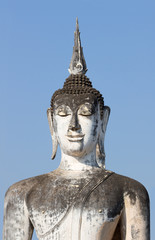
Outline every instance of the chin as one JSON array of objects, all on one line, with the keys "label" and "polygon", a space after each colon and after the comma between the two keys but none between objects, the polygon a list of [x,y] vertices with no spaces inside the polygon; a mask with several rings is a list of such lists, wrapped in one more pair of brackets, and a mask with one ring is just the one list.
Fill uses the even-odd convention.
[{"label": "chin", "polygon": [[84,153],[83,150],[83,144],[80,140],[79,142],[70,142],[66,148],[63,149],[66,151],[64,151],[67,155],[75,157],[82,157]]}]

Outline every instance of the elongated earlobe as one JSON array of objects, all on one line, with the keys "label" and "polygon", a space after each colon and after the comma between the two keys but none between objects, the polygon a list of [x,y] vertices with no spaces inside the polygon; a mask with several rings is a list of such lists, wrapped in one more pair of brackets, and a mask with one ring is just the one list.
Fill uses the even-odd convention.
[{"label": "elongated earlobe", "polygon": [[54,130],[52,117],[51,113],[51,109],[49,107],[47,110],[47,116],[50,130],[52,139],[52,154],[51,159],[53,160],[55,158],[57,150],[58,144],[57,137]]},{"label": "elongated earlobe", "polygon": [[103,115],[102,119],[101,120],[101,129],[99,135],[98,142],[96,148],[96,159],[98,164],[101,168],[105,168],[105,155],[104,144],[105,134],[106,130],[109,117],[110,113],[110,108],[108,106],[104,106]]}]

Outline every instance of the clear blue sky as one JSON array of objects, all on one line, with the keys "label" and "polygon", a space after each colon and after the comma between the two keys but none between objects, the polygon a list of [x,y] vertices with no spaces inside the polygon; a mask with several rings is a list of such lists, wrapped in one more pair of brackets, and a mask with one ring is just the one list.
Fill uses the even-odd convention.
[{"label": "clear blue sky", "polygon": [[113,1],[95,0],[62,1],[42,0],[28,0],[24,1],[18,0],[1,0],[0,5],[0,114],[0,223],[0,231],[2,231],[3,202],[5,192],[10,185],[22,179],[52,171],[59,165],[60,157],[60,152],[54,161],[50,160],[52,145],[46,114],[46,110],[50,105],[50,98],[55,90],[62,87],[64,80],[69,74],[67,70],[71,59],[76,16],[78,16],[83,47],[88,69],[87,75],[93,83],[94,87],[100,90],[105,99],[105,104],[111,107],[111,114],[106,136],[106,162],[107,168],[140,181],[148,190],[150,196],[151,204],[152,239],[155,239],[155,230],[152,225],[155,220],[155,140],[155,34],[155,1],[147,0]]}]

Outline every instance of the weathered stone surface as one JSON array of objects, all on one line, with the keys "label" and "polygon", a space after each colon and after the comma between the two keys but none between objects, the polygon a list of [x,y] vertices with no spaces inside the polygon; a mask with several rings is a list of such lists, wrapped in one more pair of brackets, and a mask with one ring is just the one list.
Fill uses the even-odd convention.
[{"label": "weathered stone surface", "polygon": [[108,240],[115,239],[149,239],[149,218],[148,205],[149,201],[147,193],[144,187],[138,182],[132,179],[98,168],[91,171],[78,171],[75,173],[58,169],[53,172],[33,178],[21,181],[12,186],[8,191],[6,195],[6,214],[4,220],[4,225],[6,223],[4,234],[4,239],[31,239],[33,228],[35,228],[38,239],[87,239],[104,239]]},{"label": "weathered stone surface", "polygon": [[4,216],[3,240],[31,240],[34,228],[39,240],[130,240],[134,239],[139,240],[150,240],[149,225],[149,198],[146,189],[138,182],[130,178],[116,174],[116,173],[106,170],[104,162],[105,158],[104,143],[104,138],[110,112],[110,108],[104,105],[103,97],[97,90],[93,88],[91,83],[86,76],[78,74],[78,75],[71,75],[66,81],[63,88],[55,92],[51,101],[51,107],[47,111],[48,120],[52,138],[53,146],[52,158],[54,159],[59,143],[61,150],[61,162],[59,167],[54,171],[46,174],[21,181],[11,186],[7,192],[5,197]]}]

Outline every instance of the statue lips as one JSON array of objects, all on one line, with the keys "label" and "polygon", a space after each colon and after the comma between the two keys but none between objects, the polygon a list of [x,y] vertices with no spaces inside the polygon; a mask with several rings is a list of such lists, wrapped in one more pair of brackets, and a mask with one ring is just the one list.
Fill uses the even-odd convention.
[{"label": "statue lips", "polygon": [[74,134],[76,135],[72,134],[68,134],[67,136],[66,134],[67,139],[71,142],[75,142],[82,141],[85,135],[83,134]]}]

